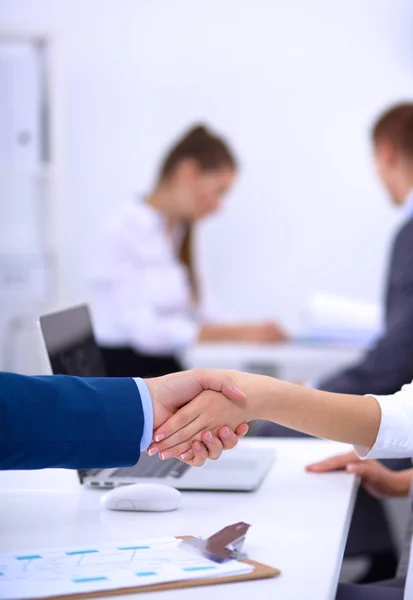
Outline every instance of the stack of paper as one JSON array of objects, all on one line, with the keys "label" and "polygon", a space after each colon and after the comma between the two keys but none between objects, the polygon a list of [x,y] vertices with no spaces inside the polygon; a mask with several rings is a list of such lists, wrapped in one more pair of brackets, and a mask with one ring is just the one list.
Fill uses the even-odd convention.
[{"label": "stack of paper", "polygon": [[42,598],[142,586],[207,577],[221,577],[253,572],[253,566],[233,560],[220,564],[214,562],[197,553],[193,553],[180,547],[180,540],[170,537],[165,538],[141,539],[133,542],[71,547],[0,554],[0,598],[7,600]]},{"label": "stack of paper", "polygon": [[317,291],[310,299],[306,317],[305,336],[332,340],[367,343],[380,333],[382,323],[382,317],[380,307],[376,304],[336,295]]}]

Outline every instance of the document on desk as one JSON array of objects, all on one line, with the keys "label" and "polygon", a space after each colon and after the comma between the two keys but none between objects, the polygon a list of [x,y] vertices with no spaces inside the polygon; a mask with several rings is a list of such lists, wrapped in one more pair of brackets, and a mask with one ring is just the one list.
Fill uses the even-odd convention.
[{"label": "document on desk", "polygon": [[307,317],[307,324],[303,333],[310,338],[334,341],[342,341],[355,342],[367,344],[381,332],[383,320],[382,311],[379,304],[323,292],[315,292],[311,297],[306,311]]},{"label": "document on desk", "polygon": [[72,547],[4,553],[0,555],[0,599],[7,600],[42,598],[105,591],[210,577],[221,577],[251,573],[254,569],[251,565],[234,560],[219,564],[204,557],[200,554],[187,551],[180,547],[181,540],[171,537],[159,538],[141,539],[124,543],[111,543],[87,545]]}]

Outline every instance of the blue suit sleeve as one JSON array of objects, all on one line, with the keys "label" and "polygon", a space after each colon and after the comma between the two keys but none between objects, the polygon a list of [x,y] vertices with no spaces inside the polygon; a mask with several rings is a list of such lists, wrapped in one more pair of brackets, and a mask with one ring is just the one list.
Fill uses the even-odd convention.
[{"label": "blue suit sleeve", "polygon": [[79,469],[116,467],[134,465],[139,459],[144,420],[139,390],[133,378],[83,378],[63,376],[25,376],[0,372],[0,469],[34,469],[57,467]]}]

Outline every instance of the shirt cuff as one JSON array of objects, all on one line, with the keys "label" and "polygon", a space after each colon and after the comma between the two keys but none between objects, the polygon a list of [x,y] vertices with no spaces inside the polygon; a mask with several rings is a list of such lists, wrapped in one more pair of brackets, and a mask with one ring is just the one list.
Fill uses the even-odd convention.
[{"label": "shirt cuff", "polygon": [[148,448],[152,441],[154,420],[152,400],[148,387],[143,379],[139,378],[133,378],[138,388],[141,399],[144,421],[143,433],[140,445],[140,450],[144,451]]},{"label": "shirt cuff", "polygon": [[412,456],[412,436],[409,424],[404,407],[398,403],[394,394],[389,396],[383,396],[367,395],[376,399],[380,406],[381,410],[381,421],[377,437],[374,444],[371,448],[360,446],[353,446],[359,458],[364,459],[404,458]]}]

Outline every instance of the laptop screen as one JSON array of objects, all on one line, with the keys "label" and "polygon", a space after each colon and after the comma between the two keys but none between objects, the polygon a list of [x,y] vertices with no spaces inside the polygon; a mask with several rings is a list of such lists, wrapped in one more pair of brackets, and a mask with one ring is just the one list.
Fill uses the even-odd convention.
[{"label": "laptop screen", "polygon": [[40,324],[47,352],[53,373],[85,377],[105,377],[106,373],[103,358],[95,340],[90,312],[88,306],[82,305],[70,309],[46,315],[40,318]]},{"label": "laptop screen", "polygon": [[[103,358],[94,336],[93,327],[90,312],[87,304],[40,317],[40,325],[49,360],[53,374],[59,374],[84,377],[105,377],[106,373]],[[89,470],[82,470],[77,472],[81,481],[88,474]]]}]

